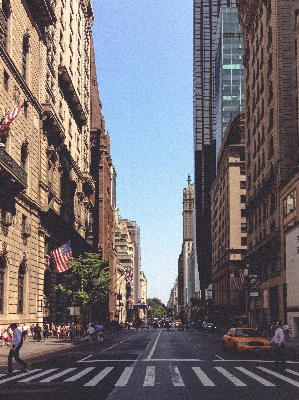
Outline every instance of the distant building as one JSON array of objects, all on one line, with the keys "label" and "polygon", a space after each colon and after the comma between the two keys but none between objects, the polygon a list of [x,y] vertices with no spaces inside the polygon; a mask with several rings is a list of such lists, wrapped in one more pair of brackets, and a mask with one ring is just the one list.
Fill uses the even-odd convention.
[{"label": "distant building", "polygon": [[212,249],[211,236],[206,233],[211,231],[211,205],[210,190],[216,174],[216,126],[215,109],[216,103],[215,98],[216,94],[215,89],[215,50],[217,27],[221,6],[231,7],[237,5],[237,0],[194,0],[194,50],[193,69],[194,85],[193,89],[194,109],[194,152],[195,174],[194,178],[195,194],[195,209],[196,217],[195,229],[196,257],[195,264],[198,266],[202,300],[205,296],[205,290],[211,282],[212,274]]},{"label": "distant building", "polygon": [[189,255],[192,250],[194,230],[193,225],[194,217],[193,213],[194,209],[194,186],[191,182],[190,175],[188,175],[188,186],[183,191],[183,237],[182,252],[180,256],[179,267],[179,272],[178,270],[179,278],[178,282],[179,288],[179,301],[181,301],[180,305],[185,306],[187,305],[190,306],[190,300],[191,292],[189,287],[190,283],[191,275],[195,276],[194,275],[194,269],[191,268],[193,264],[188,264],[188,259]]}]

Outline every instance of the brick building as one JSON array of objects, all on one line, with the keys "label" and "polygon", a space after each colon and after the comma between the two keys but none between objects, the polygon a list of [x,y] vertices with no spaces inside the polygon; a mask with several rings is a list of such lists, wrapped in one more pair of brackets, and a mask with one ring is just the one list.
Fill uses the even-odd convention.
[{"label": "brick building", "polygon": [[281,237],[282,227],[280,193],[280,188],[291,176],[298,163],[299,142],[298,137],[298,123],[297,46],[296,35],[299,1],[243,0],[239,0],[239,17],[244,33],[245,103],[245,119],[247,186],[246,210],[247,214],[248,252],[245,260],[250,272],[258,277],[259,296],[250,300],[249,309],[251,323],[259,322],[264,323],[271,319],[286,319],[286,289],[284,253]]}]

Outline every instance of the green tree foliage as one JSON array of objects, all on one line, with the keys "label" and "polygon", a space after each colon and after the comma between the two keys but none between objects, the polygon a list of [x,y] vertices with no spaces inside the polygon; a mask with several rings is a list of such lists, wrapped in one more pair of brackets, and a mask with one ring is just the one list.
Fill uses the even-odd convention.
[{"label": "green tree foliage", "polygon": [[166,306],[157,298],[153,298],[151,299],[147,299],[147,304],[151,306],[153,308],[148,312],[151,318],[158,318],[163,317],[166,313]]},{"label": "green tree foliage", "polygon": [[67,296],[71,306],[80,306],[84,308],[94,305],[105,298],[109,294],[110,290],[111,274],[110,276],[108,259],[102,259],[98,254],[90,252],[91,253],[84,253],[84,257],[74,258],[70,258],[68,262],[72,267],[65,273],[64,282],[57,285],[56,289]]}]

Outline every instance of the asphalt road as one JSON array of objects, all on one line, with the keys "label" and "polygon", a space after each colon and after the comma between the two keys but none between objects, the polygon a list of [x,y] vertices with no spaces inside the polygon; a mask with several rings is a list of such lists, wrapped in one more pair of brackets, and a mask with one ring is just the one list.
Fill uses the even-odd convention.
[{"label": "asphalt road", "polygon": [[[103,343],[90,343],[85,340],[78,345],[65,347],[54,352],[32,355],[30,361],[33,371],[24,373],[18,364],[14,363],[15,372],[11,377],[0,373],[0,399],[10,400],[18,398],[34,400],[43,398],[61,400],[75,399],[80,400],[102,399],[115,400],[157,400],[202,399],[225,400],[232,399],[291,400],[299,398],[299,362],[293,361],[287,362],[287,369],[282,372],[276,371],[272,359],[263,355],[251,356],[241,356],[222,351],[221,334],[192,331],[179,332],[173,328],[170,332],[163,329],[153,330],[124,331],[114,335],[106,335]],[[1,366],[1,373],[6,370]]]}]

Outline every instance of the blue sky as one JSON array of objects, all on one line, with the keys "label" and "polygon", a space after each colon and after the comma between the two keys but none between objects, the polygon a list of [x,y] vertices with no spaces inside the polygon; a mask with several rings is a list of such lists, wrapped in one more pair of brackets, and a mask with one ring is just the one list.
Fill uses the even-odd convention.
[{"label": "blue sky", "polygon": [[141,244],[141,268],[146,274],[148,285],[148,298],[156,297],[166,304],[177,275],[177,264],[182,245],[182,193],[187,184],[188,172],[193,182],[193,75],[192,65],[193,49],[193,0],[92,0],[95,19],[93,30],[99,88],[103,114],[106,122],[106,129],[111,135],[111,154],[117,174],[117,203],[121,217],[134,221],[140,226]]}]

